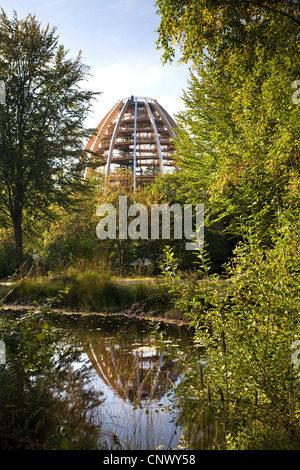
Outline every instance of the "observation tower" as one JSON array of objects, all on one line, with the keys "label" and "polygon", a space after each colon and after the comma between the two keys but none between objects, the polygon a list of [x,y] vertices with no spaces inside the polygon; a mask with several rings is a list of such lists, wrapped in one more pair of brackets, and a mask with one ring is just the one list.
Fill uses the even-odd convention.
[{"label": "observation tower", "polygon": [[135,190],[138,181],[151,182],[158,173],[163,175],[167,172],[171,172],[175,169],[173,140],[175,136],[176,123],[168,113],[156,100],[149,98],[132,96],[121,100],[106,114],[97,127],[96,131],[87,143],[85,150],[91,152],[90,157],[96,164],[96,169],[86,168],[85,173],[85,178],[94,173],[103,174],[107,177],[114,177],[114,170],[121,168],[131,170],[133,174],[133,185]]}]

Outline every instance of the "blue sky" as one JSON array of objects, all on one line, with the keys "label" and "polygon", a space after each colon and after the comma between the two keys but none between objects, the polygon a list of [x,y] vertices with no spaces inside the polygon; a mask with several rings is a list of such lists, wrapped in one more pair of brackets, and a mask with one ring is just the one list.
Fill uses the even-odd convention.
[{"label": "blue sky", "polygon": [[83,62],[92,67],[91,72],[93,76],[86,85],[87,89],[104,92],[93,105],[93,112],[87,121],[87,126],[96,127],[101,119],[118,100],[131,95],[146,96],[157,99],[173,116],[183,108],[182,95],[182,90],[186,89],[189,76],[188,66],[175,63],[163,66],[161,60],[162,51],[156,51],[157,34],[155,31],[159,24],[159,20],[153,0],[25,0],[0,0],[0,4],[9,17],[16,11],[19,18],[24,18],[30,13],[35,15],[37,19],[45,27],[48,23],[51,27],[56,26],[60,41],[69,51],[70,57],[75,57],[80,49],[82,50]]}]

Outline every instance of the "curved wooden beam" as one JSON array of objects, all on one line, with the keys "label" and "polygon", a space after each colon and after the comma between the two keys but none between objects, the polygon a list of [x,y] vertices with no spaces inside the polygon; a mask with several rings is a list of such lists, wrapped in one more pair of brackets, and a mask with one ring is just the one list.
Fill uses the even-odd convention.
[{"label": "curved wooden beam", "polygon": [[160,164],[161,172],[164,176],[165,171],[164,170],[164,166],[161,148],[159,137],[157,129],[153,115],[148,102],[146,98],[145,100],[146,108],[150,119],[155,136],[155,138],[159,155]]},{"label": "curved wooden beam", "polygon": [[158,104],[156,100],[152,103],[152,104],[154,108],[158,113],[164,122],[171,136],[172,134],[175,139],[176,135],[174,131],[174,128],[178,126],[176,124],[173,120],[163,108]]},{"label": "curved wooden beam", "polygon": [[[89,151],[96,152],[98,148],[100,142],[110,122],[115,118],[118,113],[122,103],[120,100],[104,117],[100,122],[96,129],[96,131],[89,140],[87,144],[86,143],[85,151]],[[86,168],[84,177],[85,179],[88,175],[88,168]]]},{"label": "curved wooden beam", "polygon": [[110,166],[112,158],[112,154],[116,137],[119,126],[126,109],[127,109],[129,102],[129,98],[123,105],[122,109],[119,115],[116,123],[114,129],[110,144],[105,173],[106,177],[109,175],[110,170]]}]

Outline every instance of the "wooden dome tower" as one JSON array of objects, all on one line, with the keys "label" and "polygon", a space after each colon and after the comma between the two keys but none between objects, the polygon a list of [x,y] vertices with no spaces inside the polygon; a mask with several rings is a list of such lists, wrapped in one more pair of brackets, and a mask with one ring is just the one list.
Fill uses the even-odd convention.
[{"label": "wooden dome tower", "polygon": [[92,153],[90,158],[96,163],[97,169],[86,168],[85,177],[95,172],[103,172],[106,177],[113,176],[114,170],[120,168],[132,170],[134,189],[139,181],[152,181],[157,173],[164,174],[175,169],[173,140],[175,136],[176,123],[163,107],[156,100],[149,98],[132,96],[119,101],[105,116],[98,125],[96,131],[87,143],[85,150]]}]

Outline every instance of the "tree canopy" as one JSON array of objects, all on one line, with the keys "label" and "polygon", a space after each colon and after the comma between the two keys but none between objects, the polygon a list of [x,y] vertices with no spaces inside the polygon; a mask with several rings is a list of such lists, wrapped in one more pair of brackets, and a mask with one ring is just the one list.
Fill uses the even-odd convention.
[{"label": "tree canopy", "polygon": [[158,45],[164,49],[163,61],[172,60],[177,44],[182,49],[182,61],[191,61],[193,66],[189,86],[183,96],[186,109],[178,115],[179,128],[177,146],[181,167],[190,180],[195,200],[205,191],[209,197],[206,203],[221,216],[230,216],[232,229],[236,232],[238,223],[254,220],[261,239],[268,243],[277,219],[278,211],[298,202],[295,189],[299,184],[299,107],[293,101],[293,85],[297,79],[300,70],[299,53],[299,2],[283,1],[276,2],[254,1],[187,1],[157,0],[161,18]]},{"label": "tree canopy", "polygon": [[174,60],[176,46],[180,47],[182,54],[181,61],[197,63],[207,56],[221,57],[234,50],[238,50],[248,58],[256,44],[262,43],[272,52],[281,42],[286,40],[287,35],[293,36],[300,26],[299,14],[300,10],[299,2],[291,0],[248,0],[244,1],[236,0],[156,0],[157,12],[160,17],[160,24],[158,30],[157,46],[163,49],[163,58],[165,62]]}]

